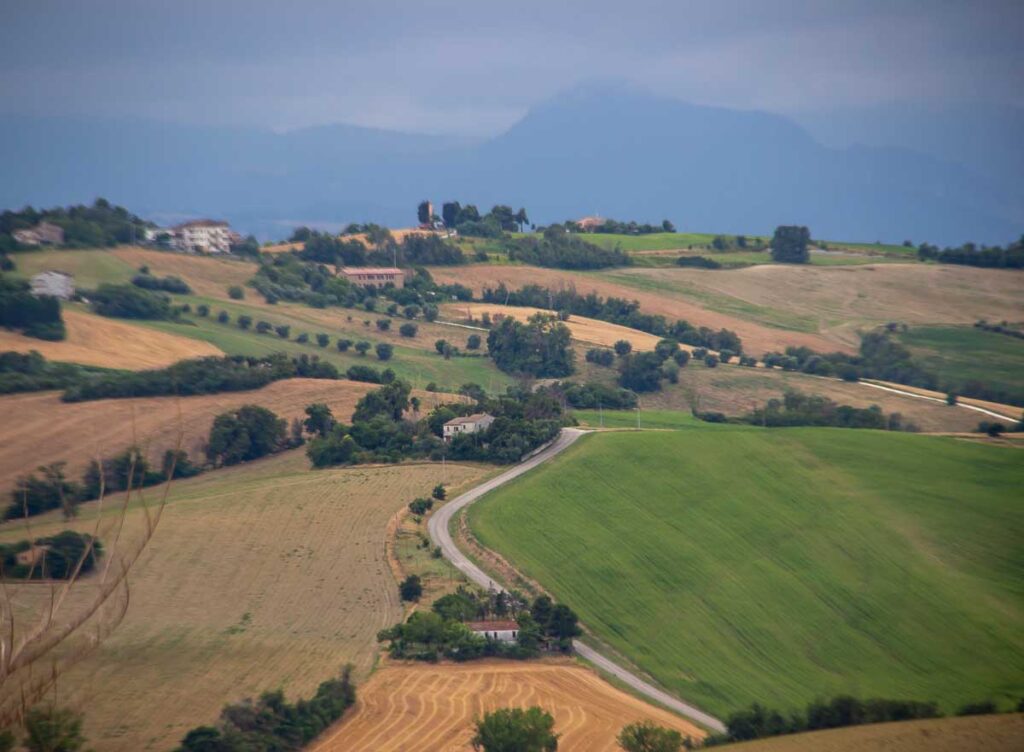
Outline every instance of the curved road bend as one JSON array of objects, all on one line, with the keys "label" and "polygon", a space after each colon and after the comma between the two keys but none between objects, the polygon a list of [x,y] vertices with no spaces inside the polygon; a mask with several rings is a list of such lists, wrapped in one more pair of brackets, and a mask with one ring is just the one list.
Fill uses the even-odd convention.
[{"label": "curved road bend", "polygon": [[[463,494],[442,506],[428,521],[428,531],[435,544],[441,547],[443,553],[454,565],[473,582],[484,588],[499,587],[489,576],[465,556],[455,544],[449,532],[449,521],[460,511],[494,489],[523,474],[556,455],[572,444],[587,431],[571,428],[564,428],[557,439],[545,449],[505,472]],[[641,694],[713,731],[723,732],[727,729],[720,720],[676,698],[642,679],[578,640],[573,640],[573,646],[577,654],[618,679]]]}]

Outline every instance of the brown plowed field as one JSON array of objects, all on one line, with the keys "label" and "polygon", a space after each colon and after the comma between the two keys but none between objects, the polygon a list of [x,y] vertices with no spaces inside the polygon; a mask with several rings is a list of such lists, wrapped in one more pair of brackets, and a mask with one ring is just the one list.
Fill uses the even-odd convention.
[{"label": "brown plowed field", "polygon": [[135,370],[164,367],[183,359],[223,354],[218,348],[209,343],[141,327],[125,321],[108,318],[65,307],[63,315],[67,331],[67,339],[56,343],[28,337],[5,329],[0,329],[0,351],[28,352],[35,350],[48,359],[111,368]]},{"label": "brown plowed field", "polygon": [[807,346],[820,351],[856,350],[858,330],[894,320],[912,324],[937,323],[972,323],[982,317],[990,320],[1019,319],[1024,311],[1024,276],[1022,272],[924,264],[881,264],[845,267],[763,265],[733,270],[708,270],[673,268],[636,268],[584,273],[524,266],[474,265],[431,269],[437,282],[466,284],[478,292],[483,286],[496,286],[500,281],[514,289],[530,282],[556,288],[574,287],[582,294],[594,291],[603,296],[616,296],[639,301],[642,311],[709,327],[733,329],[740,335],[748,352],[754,355],[791,346]]},{"label": "brown plowed field", "polygon": [[[113,399],[71,403],[62,403],[58,392],[16,394],[0,397],[0,413],[5,417],[0,423],[0,494],[10,488],[16,478],[50,462],[65,460],[70,478],[79,478],[90,460],[98,456],[109,457],[135,443],[144,448],[151,460],[158,463],[162,453],[176,444],[179,425],[183,432],[183,448],[193,455],[200,452],[215,415],[245,404],[258,404],[289,420],[304,416],[304,408],[312,402],[326,402],[339,420],[349,421],[357,400],[376,385],[344,380],[290,379],[272,383],[259,390],[178,398],[164,397]],[[456,396],[417,391],[424,412],[439,402],[462,399]]]},{"label": "brown plowed field", "polygon": [[792,735],[720,747],[723,752],[1010,752],[1018,752],[1024,748],[1024,715],[1018,714],[948,718],[870,725]]},{"label": "brown plowed field", "polygon": [[[638,330],[594,319],[572,315],[566,323],[572,334],[573,339],[586,344],[608,347],[612,347],[616,341],[623,340],[629,341],[635,350],[653,350],[660,338]],[[491,316],[510,316],[520,321],[525,321],[536,313],[552,314],[552,311],[537,308],[481,303],[453,303],[442,306],[442,313],[450,320],[478,320],[485,312]]]},{"label": "brown plowed field", "polygon": [[[156,535],[131,576],[131,602],[124,622],[100,648],[59,680],[60,703],[83,710],[90,747],[107,752],[164,752],[175,747],[189,728],[215,722],[224,704],[282,687],[290,699],[311,696],[320,682],[337,674],[345,663],[355,663],[357,681],[364,682],[377,654],[376,631],[401,619],[403,611],[383,543],[387,521],[412,498],[427,495],[437,482],[444,482],[457,494],[491,470],[485,466],[425,463],[310,471],[303,451],[297,450],[260,461],[213,472],[176,484]],[[65,525],[53,513],[34,521],[33,533],[47,536],[67,527],[92,531],[94,503],[89,503],[74,522]],[[49,595],[46,585],[27,585],[19,587],[19,608],[38,607]],[[21,522],[0,526],[0,541],[25,537]],[[129,513],[125,536],[133,540],[142,518],[137,510]],[[99,539],[109,543],[115,516],[107,514]],[[159,489],[149,489],[146,497],[152,503]],[[118,506],[112,497],[106,509]]]},{"label": "brown plowed field", "polygon": [[610,685],[590,670],[565,660],[526,662],[491,661],[456,664],[390,664],[376,672],[366,684],[358,689],[357,708],[312,746],[315,752],[398,752],[403,749],[430,752],[469,750],[474,718],[494,708],[540,706],[555,716],[555,731],[560,734],[559,750],[586,752],[611,752],[619,749],[614,739],[624,725],[640,720],[651,720],[697,739],[705,735],[700,729],[668,711],[652,706]]}]

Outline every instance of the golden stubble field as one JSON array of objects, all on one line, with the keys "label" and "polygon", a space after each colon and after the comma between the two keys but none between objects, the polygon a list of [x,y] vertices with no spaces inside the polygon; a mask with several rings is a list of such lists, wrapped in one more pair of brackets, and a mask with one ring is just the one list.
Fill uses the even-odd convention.
[{"label": "golden stubble field", "polygon": [[[301,450],[176,483],[155,537],[131,576],[131,602],[125,621],[99,649],[61,679],[58,689],[61,701],[85,712],[87,734],[94,749],[116,751],[169,750],[189,728],[215,721],[223,704],[281,686],[291,699],[311,695],[318,684],[352,661],[360,683],[366,678],[377,652],[376,632],[403,617],[396,584],[385,555],[384,536],[388,520],[413,497],[427,495],[437,482],[446,482],[454,493],[477,482],[490,469],[482,466],[428,463],[311,471]],[[22,586],[21,608],[37,607],[47,594],[45,585]],[[35,534],[49,534],[67,526],[52,514],[34,525]],[[18,539],[24,534],[17,524],[0,527],[2,540]],[[142,514],[134,509],[126,523],[128,538],[138,531]],[[90,503],[72,527],[91,531]],[[108,514],[103,524],[113,524],[115,517]]]},{"label": "golden stubble field", "polygon": [[554,715],[560,750],[583,752],[610,752],[619,749],[614,739],[623,726],[639,720],[651,720],[699,740],[705,733],[680,717],[642,701],[612,686],[592,671],[565,658],[525,662],[491,660],[457,664],[388,663],[359,688],[356,708],[312,745],[314,752],[399,752],[404,749],[431,752],[469,750],[474,718],[496,708],[538,705]]},{"label": "golden stubble field", "polygon": [[206,342],[148,329],[120,320],[107,318],[65,306],[63,314],[68,336],[64,341],[53,342],[27,337],[13,331],[0,328],[0,351],[13,351],[25,353],[35,350],[49,360],[64,361],[109,368],[136,370],[164,367],[184,359],[223,354],[217,347]]},{"label": "golden stubble field", "polygon": [[629,268],[597,273],[584,273],[534,267],[477,265],[431,269],[437,282],[466,284],[478,292],[485,286],[496,287],[501,281],[511,288],[533,283],[555,288],[574,288],[583,295],[590,292],[638,301],[644,313],[661,314],[671,319],[684,319],[696,326],[733,329],[741,336],[746,351],[756,356],[788,346],[806,346],[819,351],[843,350],[855,352],[858,342],[857,330],[894,320],[910,324],[939,323],[972,323],[982,317],[990,320],[1019,319],[1024,315],[1024,272],[922,264],[881,264],[843,267],[763,265],[733,270],[709,270],[674,268]]},{"label": "golden stubble field", "polygon": [[[306,406],[317,401],[328,404],[337,419],[348,422],[358,400],[378,385],[343,380],[289,379],[272,383],[258,390],[186,397],[123,398],[70,403],[61,402],[59,392],[34,392],[0,397],[0,413],[5,417],[0,423],[0,494],[11,488],[16,478],[50,462],[66,461],[68,477],[78,480],[92,458],[112,456],[135,444],[144,449],[150,461],[158,465],[165,450],[176,446],[180,428],[183,448],[199,462],[214,418],[219,414],[246,404],[255,404],[268,408],[284,419],[304,418]],[[465,399],[459,396],[415,390],[413,394],[421,399],[421,415],[441,402]]]}]

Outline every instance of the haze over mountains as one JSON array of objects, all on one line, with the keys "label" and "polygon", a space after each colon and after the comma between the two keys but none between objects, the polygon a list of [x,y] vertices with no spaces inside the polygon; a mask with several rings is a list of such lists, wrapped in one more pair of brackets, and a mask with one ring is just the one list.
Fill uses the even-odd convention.
[{"label": "haze over mountains", "polygon": [[0,205],[7,208],[89,201],[99,194],[163,223],[195,215],[219,216],[264,238],[285,236],[294,223],[332,227],[352,221],[375,221],[399,227],[413,223],[415,203],[424,198],[526,206],[533,222],[544,223],[592,213],[646,221],[672,220],[681,230],[766,233],[780,223],[807,223],[817,237],[856,240],[1005,243],[1024,232],[1024,189],[1014,175],[1023,153],[1010,128],[972,135],[969,117],[942,116],[913,149],[919,116],[887,117],[842,120],[842,113],[805,121],[832,144],[863,140],[872,145],[826,146],[792,120],[773,114],[692,105],[621,88],[599,85],[576,88],[538,105],[508,131],[481,142],[339,125],[302,129],[279,134],[264,129],[196,126],[150,121],[7,117],[0,124]]}]

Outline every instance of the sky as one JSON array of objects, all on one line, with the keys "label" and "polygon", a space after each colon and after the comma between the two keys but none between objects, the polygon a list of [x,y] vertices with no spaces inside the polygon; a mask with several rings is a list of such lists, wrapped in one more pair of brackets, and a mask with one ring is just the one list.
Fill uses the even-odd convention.
[{"label": "sky", "polygon": [[257,126],[280,130],[340,122],[414,132],[486,136],[506,130],[536,103],[583,82],[616,81],[694,103],[794,114],[910,101],[942,107],[979,103],[1024,108],[1024,3],[1020,0],[906,0],[833,2],[746,0],[652,2],[645,0],[519,1],[273,0],[10,0],[0,3],[0,114],[153,118],[183,123]]}]

